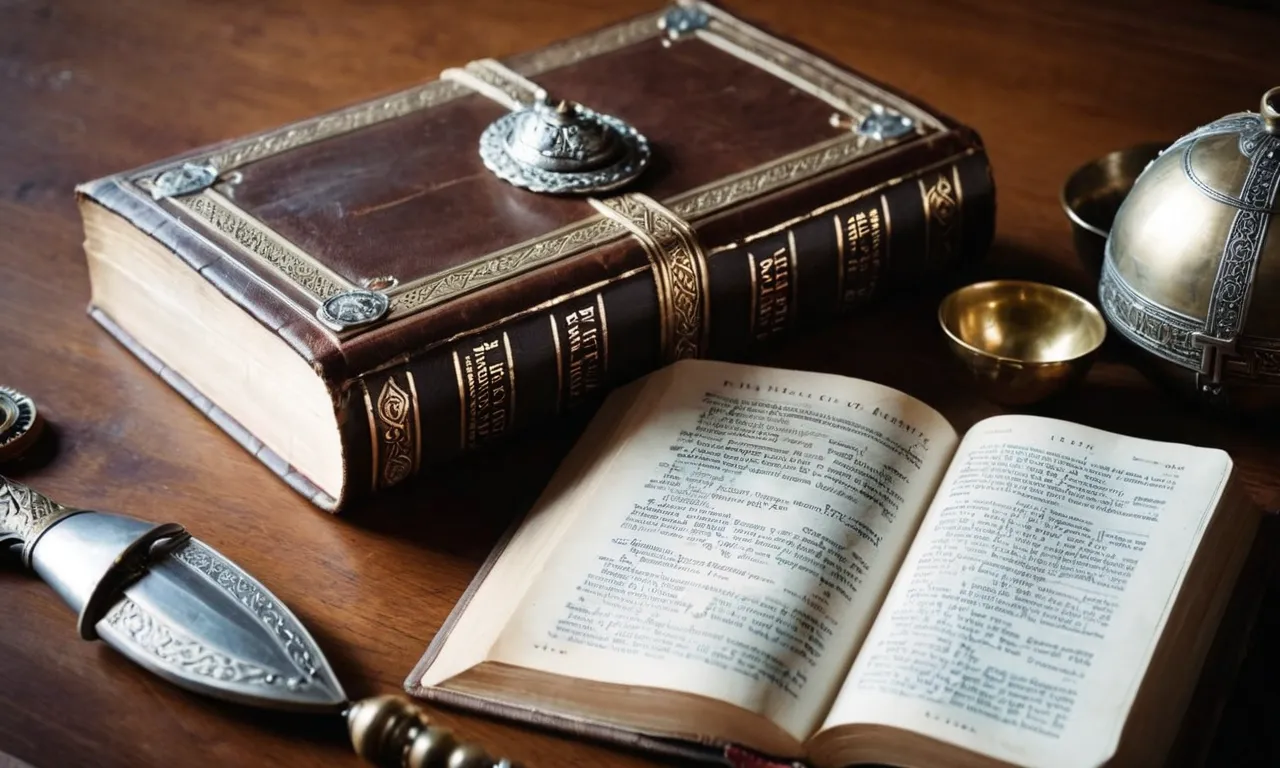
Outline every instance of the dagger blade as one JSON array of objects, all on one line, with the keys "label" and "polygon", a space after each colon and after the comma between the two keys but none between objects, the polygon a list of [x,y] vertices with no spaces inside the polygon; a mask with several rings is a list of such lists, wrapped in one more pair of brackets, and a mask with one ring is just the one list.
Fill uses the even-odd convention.
[{"label": "dagger blade", "polygon": [[299,712],[341,712],[348,700],[317,644],[294,614],[264,586],[215,550],[197,539],[187,537],[149,562],[143,575],[128,585],[118,600],[94,626],[100,638],[136,663],[178,685],[200,693],[240,703]]},{"label": "dagger blade", "polygon": [[221,554],[172,523],[157,525],[127,516],[65,507],[24,485],[0,476],[0,556],[8,549],[19,551],[24,564],[34,570],[79,616],[78,629],[83,640],[102,639],[135,663],[175,684],[198,693],[253,706],[313,713],[343,713],[356,754],[381,767],[440,765],[481,768],[520,768],[508,759],[492,760],[479,745],[455,739],[448,729],[435,725],[419,707],[396,696],[380,696],[350,704],[321,650],[296,616],[261,584]]}]

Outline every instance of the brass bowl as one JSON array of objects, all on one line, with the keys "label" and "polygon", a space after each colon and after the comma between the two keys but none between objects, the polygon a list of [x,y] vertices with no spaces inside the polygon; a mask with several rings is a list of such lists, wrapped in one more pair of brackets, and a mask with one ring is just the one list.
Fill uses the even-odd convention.
[{"label": "brass bowl", "polygon": [[1015,280],[998,280],[971,284],[948,295],[939,306],[938,319],[953,351],[975,377],[985,397],[1005,405],[1028,405],[1056,394],[1084,377],[1105,337],[1107,326],[1100,312],[1092,304],[1070,291],[1046,284]]},{"label": "brass bowl", "polygon": [[1060,202],[1071,224],[1075,249],[1078,256],[1092,275],[1099,275],[1103,261],[1105,244],[1120,205],[1131,190],[1142,171],[1168,146],[1168,142],[1143,144],[1109,153],[1080,167],[1068,177],[1060,193]]}]

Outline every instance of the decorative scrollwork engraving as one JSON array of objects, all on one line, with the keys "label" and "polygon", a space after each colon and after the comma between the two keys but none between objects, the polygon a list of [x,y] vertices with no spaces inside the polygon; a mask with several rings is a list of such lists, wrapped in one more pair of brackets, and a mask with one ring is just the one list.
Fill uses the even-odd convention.
[{"label": "decorative scrollwork engraving", "polygon": [[[921,132],[941,129],[941,122],[908,102],[799,48],[783,43],[710,5],[695,5],[711,19],[708,41],[729,41],[725,49],[862,118],[878,103],[911,118]],[[591,219],[485,256],[445,272],[407,281],[388,293],[393,301],[389,315],[394,320],[623,236],[627,231],[608,219]],[[877,140],[850,132],[663,202],[686,222],[707,216],[744,201],[817,176],[911,136]],[[470,91],[456,82],[440,80],[381,99],[253,137],[200,159],[224,173],[241,165],[441,104]],[[295,247],[274,236],[266,226],[214,197],[210,191],[179,200],[183,206],[318,302],[352,288]],[[660,36],[660,11],[545,49],[507,59],[506,68],[527,78]],[[143,187],[158,171],[154,167],[132,181]],[[478,73],[486,78],[497,70]]]},{"label": "decorative scrollwork engraving", "polygon": [[1256,142],[1250,146],[1252,163],[1242,188],[1240,199],[1242,205],[1235,215],[1223,252],[1210,301],[1204,329],[1206,333],[1218,339],[1233,340],[1242,332],[1257,263],[1261,253],[1269,219],[1268,209],[1273,205],[1280,182],[1280,136],[1272,136],[1259,131]]},{"label": "decorative scrollwork engraving", "polygon": [[645,195],[631,193],[592,202],[596,208],[628,228],[645,249],[653,266],[661,316],[662,347],[665,359],[669,361],[701,356],[705,349],[708,307],[706,292],[707,282],[705,256],[692,231],[681,218]]},{"label": "decorative scrollwork engraving", "polygon": [[295,247],[278,238],[266,227],[249,215],[236,209],[212,194],[206,193],[176,199],[188,210],[251,254],[275,269],[313,297],[322,301],[353,287],[342,285],[329,276],[314,260]]},{"label": "decorative scrollwork engraving", "polygon": [[925,217],[926,260],[930,263],[948,263],[959,246],[959,230],[961,223],[961,209],[959,199],[959,186],[952,173],[940,172],[927,187],[924,179],[918,180]]},{"label": "decorative scrollwork engraving", "polygon": [[845,164],[871,151],[871,142],[864,136],[846,133],[828,141],[767,163],[743,173],[679,195],[665,202],[668,208],[686,220],[692,220],[712,214],[743,201],[810,178]]},{"label": "decorative scrollwork engraving", "polygon": [[1163,359],[1194,370],[1199,370],[1202,355],[1192,342],[1192,336],[1201,329],[1199,321],[1156,304],[1134,291],[1116,271],[1111,259],[1106,258],[1099,286],[1099,298],[1104,313],[1117,330],[1132,342]]},{"label": "decorative scrollwork engraving", "polygon": [[442,79],[452,80],[501,104],[508,109],[515,111],[527,107],[536,101],[539,88],[536,84],[493,59],[481,59],[467,63],[466,67],[446,69],[441,75]]},{"label": "decorative scrollwork engraving", "polygon": [[[376,413],[382,450],[381,465],[381,482],[384,487],[397,484],[413,474],[416,468],[414,457],[416,452],[415,445],[416,425],[410,422],[416,411],[416,399],[398,385],[393,375],[385,381],[376,403]],[[406,371],[405,376],[411,378],[412,374]]]},{"label": "decorative scrollwork engraving", "polygon": [[392,315],[403,314],[440,303],[452,297],[501,280],[545,263],[577,253],[626,234],[626,230],[615,222],[607,219],[595,219],[551,234],[547,237],[523,243],[488,256],[483,259],[413,284],[404,285],[392,298]]},{"label": "decorative scrollwork engraving", "polygon": [[24,485],[0,476],[0,545],[13,542],[24,543],[23,560],[29,565],[30,551],[34,542],[46,530],[64,517],[76,511],[56,502]]},{"label": "decorative scrollwork engraving", "polygon": [[747,24],[714,6],[700,3],[696,7],[710,16],[710,24],[698,35],[704,40],[787,81],[847,114],[855,116],[855,124],[872,113],[878,104],[908,116],[918,125],[935,130],[941,127],[938,119],[898,96],[882,89],[798,47],[791,45]]},{"label": "decorative scrollwork engraving", "polygon": [[144,652],[163,667],[173,668],[186,675],[208,678],[224,683],[271,686],[282,686],[295,690],[309,684],[307,679],[282,673],[213,649],[160,619],[128,598],[124,598],[102,619],[106,624],[120,632],[134,649]]},{"label": "decorative scrollwork engraving", "polygon": [[[197,541],[189,540],[172,553],[174,557],[202,574],[233,597],[279,640],[282,648],[303,675],[284,676],[283,682],[293,688],[306,683],[321,671],[302,630],[285,608],[259,585],[240,570]],[[171,634],[177,631],[158,625]],[[277,681],[263,680],[269,684]]]}]

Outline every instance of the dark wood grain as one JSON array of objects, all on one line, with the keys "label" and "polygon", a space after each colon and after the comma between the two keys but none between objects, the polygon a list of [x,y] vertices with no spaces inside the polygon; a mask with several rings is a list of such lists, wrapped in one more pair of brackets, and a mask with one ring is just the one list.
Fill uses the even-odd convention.
[{"label": "dark wood grain", "polygon": [[[74,184],[206,143],[269,127],[430,78],[445,66],[526,50],[653,7],[651,0],[429,3],[341,0],[39,2],[0,0],[0,381],[35,396],[54,428],[41,453],[12,473],[63,501],[180,522],[265,581],[311,626],[353,696],[396,691],[502,529],[530,503],[577,431],[574,423],[445,470],[341,520],[311,509],[85,318],[88,287],[72,190]],[[1092,279],[1076,264],[1056,197],[1059,185],[1074,166],[1116,147],[1174,136],[1226,113],[1255,107],[1262,90],[1280,81],[1275,55],[1280,17],[1221,5],[1057,1],[1033,3],[875,0],[777,3],[737,0],[733,8],[915,94],[981,130],[989,146],[999,189],[999,240],[985,274],[1034,276],[1089,292]],[[43,585],[8,561],[0,565],[0,750],[37,766],[354,765],[337,722],[251,713],[190,696],[136,669],[99,643],[77,641],[73,617]],[[777,349],[764,361],[873,378],[923,395],[963,426],[998,409],[976,398],[947,360],[932,321],[937,288]],[[1187,410],[1141,378],[1124,349],[1113,345],[1079,392],[1045,411],[1128,433],[1221,446],[1231,452],[1259,503],[1280,507],[1279,433],[1273,423],[1224,423]],[[1273,589],[1216,750],[1222,764],[1276,764],[1280,682],[1271,652],[1280,647],[1280,609]],[[461,714],[433,709],[441,720],[532,766],[646,765],[649,759]]]}]

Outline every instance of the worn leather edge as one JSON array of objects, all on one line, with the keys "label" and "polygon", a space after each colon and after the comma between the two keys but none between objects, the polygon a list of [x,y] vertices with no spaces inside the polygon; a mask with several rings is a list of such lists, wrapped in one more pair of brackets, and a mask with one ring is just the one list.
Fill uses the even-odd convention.
[{"label": "worn leather edge", "polygon": [[250,454],[277,475],[295,491],[326,512],[335,512],[341,501],[331,497],[259,440],[236,420],[206,397],[183,377],[142,346],[98,307],[90,305],[88,313],[102,328],[154,373]]},{"label": "worn leather edge", "polygon": [[[77,200],[89,200],[118,215],[163,246],[219,290],[226,297],[265,327],[278,335],[323,377],[326,371],[340,370],[343,353],[335,337],[320,326],[311,313],[303,308],[304,298],[252,276],[247,267],[229,255],[227,247],[191,227],[181,218],[123,185],[117,177],[109,177],[76,186]],[[244,295],[247,285],[255,291],[269,293],[285,306],[273,307],[264,302],[251,302]]]}]

